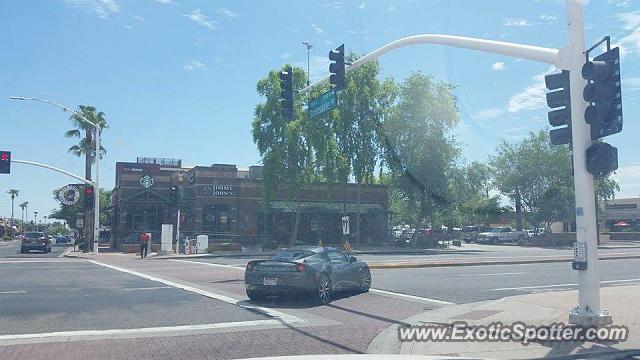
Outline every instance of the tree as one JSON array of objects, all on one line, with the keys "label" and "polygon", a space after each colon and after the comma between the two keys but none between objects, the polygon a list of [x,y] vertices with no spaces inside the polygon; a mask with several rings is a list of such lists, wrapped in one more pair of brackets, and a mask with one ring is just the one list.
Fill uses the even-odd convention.
[{"label": "tree", "polygon": [[[459,120],[456,105],[456,99],[452,93],[452,85],[442,82],[436,82],[430,77],[417,72],[412,74],[401,84],[399,92],[399,101],[385,118],[383,129],[386,160],[390,171],[391,181],[401,196],[409,212],[415,213],[414,224],[416,229],[420,229],[426,223],[432,220],[436,212],[450,207],[453,202],[450,195],[449,176],[453,171],[459,151],[451,131]],[[413,247],[417,246],[416,230],[413,241]]]},{"label": "tree", "polygon": [[11,224],[13,227],[14,223],[14,204],[15,198],[19,196],[19,190],[15,189],[9,189],[7,192],[7,194],[9,194],[11,198]]},{"label": "tree", "polygon": [[28,202],[26,201],[21,203],[20,202],[19,206],[21,209],[21,219],[22,225],[24,228],[25,217],[25,213],[28,206]]},{"label": "tree", "polygon": [[[73,154],[79,157],[85,155],[85,179],[91,180],[91,165],[95,160],[95,140],[93,136],[95,128],[84,121],[78,115],[74,114],[69,117],[75,127],[65,133],[65,137],[70,138],[76,138],[80,139],[78,143],[69,148],[68,152]],[[94,124],[99,124],[101,130],[108,127],[102,111],[98,112],[94,106],[79,105],[79,112],[85,119]],[[106,149],[100,146],[100,159],[106,154]],[[84,132],[84,138],[82,138],[82,132]]]},{"label": "tree", "polygon": [[[265,98],[265,102],[257,105],[255,109],[252,130],[253,139],[262,158],[263,168],[263,193],[266,203],[275,192],[282,190],[286,192],[288,199],[297,200],[300,193],[313,179],[313,165],[309,137],[305,123],[305,116],[302,110],[302,100],[301,96],[295,96],[294,107],[294,118],[290,120],[281,116],[279,71],[271,70],[267,77],[259,81],[257,85],[257,92]],[[304,70],[298,67],[293,67],[293,79],[294,95],[306,85]],[[290,244],[295,243],[300,219],[301,207],[296,200],[297,207],[295,220],[290,239]]]},{"label": "tree", "polygon": [[[76,222],[78,215],[83,212],[83,204],[81,200],[72,205],[66,205],[60,204],[58,209],[53,210],[49,215],[49,218],[53,219],[64,220],[69,227],[73,229],[80,230],[82,229],[76,229]],[[112,191],[100,188],[100,224],[104,225],[110,221],[110,217],[109,213],[111,205],[111,197]],[[57,191],[53,191],[53,198],[58,201]]]}]

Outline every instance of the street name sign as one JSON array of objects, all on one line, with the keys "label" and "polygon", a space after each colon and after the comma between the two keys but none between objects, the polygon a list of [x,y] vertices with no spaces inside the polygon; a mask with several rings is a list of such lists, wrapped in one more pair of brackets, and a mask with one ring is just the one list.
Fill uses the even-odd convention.
[{"label": "street name sign", "polygon": [[335,88],[332,88],[327,91],[319,96],[314,98],[310,100],[308,110],[309,118],[313,119],[337,107],[337,94]]}]

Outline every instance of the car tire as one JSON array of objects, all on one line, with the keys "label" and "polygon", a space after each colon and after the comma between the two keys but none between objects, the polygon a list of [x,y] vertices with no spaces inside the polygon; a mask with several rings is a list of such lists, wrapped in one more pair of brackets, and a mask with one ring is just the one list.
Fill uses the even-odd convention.
[{"label": "car tire", "polygon": [[250,300],[253,301],[260,301],[265,299],[265,294],[261,292],[249,290],[246,290],[246,293]]},{"label": "car tire", "polygon": [[370,271],[368,267],[367,267],[361,272],[360,276],[359,287],[360,292],[365,293],[369,291],[371,284],[371,275]]},{"label": "car tire", "polygon": [[316,298],[320,304],[327,304],[331,302],[332,294],[332,287],[330,278],[325,274],[321,274],[318,279],[316,291]]}]

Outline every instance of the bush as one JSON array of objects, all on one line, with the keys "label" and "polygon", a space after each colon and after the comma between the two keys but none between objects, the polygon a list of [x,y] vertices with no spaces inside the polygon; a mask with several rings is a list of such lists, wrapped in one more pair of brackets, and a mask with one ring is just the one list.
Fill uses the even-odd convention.
[{"label": "bush", "polygon": [[461,247],[461,241],[459,240],[453,240],[452,243],[452,245],[457,247]]},{"label": "bush", "polygon": [[270,241],[264,241],[262,245],[263,247],[263,249],[269,250],[273,250],[278,249],[279,245],[276,241],[272,241],[272,240]]},{"label": "bush", "polygon": [[240,251],[242,247],[241,244],[237,243],[216,243],[211,245],[208,249],[208,251],[214,252],[219,251]]}]

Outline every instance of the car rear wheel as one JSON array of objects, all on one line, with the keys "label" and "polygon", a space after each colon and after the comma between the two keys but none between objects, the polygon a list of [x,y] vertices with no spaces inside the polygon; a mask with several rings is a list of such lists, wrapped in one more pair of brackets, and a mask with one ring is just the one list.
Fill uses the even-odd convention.
[{"label": "car rear wheel", "polygon": [[265,298],[265,294],[261,292],[249,290],[245,290],[247,295],[251,301],[257,301],[264,300]]},{"label": "car rear wheel", "polygon": [[316,295],[318,300],[321,304],[328,304],[331,300],[332,291],[331,288],[331,282],[329,278],[326,274],[321,274],[318,280],[317,293]]},{"label": "car rear wheel", "polygon": [[360,279],[360,291],[364,293],[368,292],[370,288],[371,282],[371,276],[370,271],[367,266],[361,274]]}]

